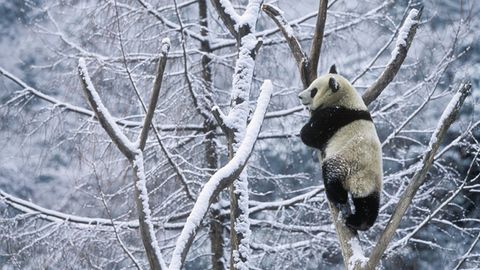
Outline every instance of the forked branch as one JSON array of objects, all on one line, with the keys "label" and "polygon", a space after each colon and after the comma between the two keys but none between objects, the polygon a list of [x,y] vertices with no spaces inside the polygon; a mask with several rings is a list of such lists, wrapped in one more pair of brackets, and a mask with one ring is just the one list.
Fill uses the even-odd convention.
[{"label": "forked branch", "polygon": [[144,122],[144,125],[140,135],[138,144],[132,143],[121,130],[115,122],[108,109],[104,106],[98,93],[94,87],[87,70],[86,64],[84,59],[79,60],[78,69],[84,93],[90,106],[95,113],[101,125],[119,149],[131,163],[133,169],[134,179],[134,194],[139,222],[139,227],[142,240],[148,261],[151,269],[158,270],[166,269],[167,267],[163,259],[155,234],[149,202],[148,193],[146,186],[146,178],[144,166],[143,150],[151,123],[156,105],[163,75],[167,53],[169,49],[168,40],[164,40],[162,48],[162,56],[160,59],[151,100]]}]

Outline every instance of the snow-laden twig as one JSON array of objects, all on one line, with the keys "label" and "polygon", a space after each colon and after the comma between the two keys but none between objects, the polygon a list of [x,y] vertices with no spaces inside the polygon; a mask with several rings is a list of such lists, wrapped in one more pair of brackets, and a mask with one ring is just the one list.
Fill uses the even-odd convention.
[{"label": "snow-laden twig", "polygon": [[402,195],[396,208],[385,229],[372,252],[367,265],[367,269],[374,269],[380,260],[397,229],[403,216],[420,186],[425,182],[427,174],[433,162],[436,153],[450,125],[454,122],[465,99],[470,92],[471,84],[468,82],[462,84],[447,106],[439,120],[436,130],[432,134],[427,150],[424,155],[421,165],[416,171],[410,183],[405,191]]},{"label": "snow-laden twig", "polygon": [[241,143],[234,157],[223,167],[216,172],[208,181],[202,189],[193,208],[177,241],[173,253],[169,269],[172,270],[181,268],[201,222],[208,210],[213,200],[223,189],[232,184],[235,179],[239,176],[246,164],[250,156],[263,122],[266,111],[273,89],[272,83],[268,80],[262,85],[260,95],[257,102],[257,106],[250,123],[247,128],[244,139]]},{"label": "snow-laden twig", "polygon": [[[373,58],[366,66],[360,74],[356,75],[351,81],[352,84],[355,84],[356,81],[368,72],[373,65],[380,57],[383,53],[390,45],[394,40],[397,35],[404,25],[399,24],[395,31],[384,45],[377,53]],[[408,16],[407,12],[409,5],[405,11],[404,16],[404,17]]]},{"label": "snow-laden twig", "polygon": [[[11,207],[32,217],[37,217],[43,220],[54,223],[67,223],[76,228],[81,229],[91,230],[95,228],[99,229],[103,227],[107,230],[110,230],[113,225],[119,228],[139,229],[139,224],[138,220],[120,221],[111,221],[110,219],[79,216],[65,213],[58,211],[45,208],[29,201],[27,201],[12,195],[0,189],[0,200]],[[161,226],[158,222],[153,226],[165,229],[171,229],[178,230],[184,227],[182,223],[162,223]]]},{"label": "snow-laden twig", "polygon": [[[138,3],[144,8],[145,8],[148,13],[149,14],[153,16],[157,19],[163,24],[169,28],[174,30],[179,32],[181,28],[180,28],[178,24],[172,22],[165,17],[161,15],[159,11],[148,2],[143,0],[137,0]],[[189,36],[199,41],[203,41],[206,39],[197,33],[197,32],[186,29],[182,29],[181,31],[183,31]]]},{"label": "snow-laden twig", "polygon": [[420,10],[412,9],[404,22],[402,27],[399,32],[394,50],[392,52],[392,56],[385,69],[377,79],[365,92],[362,97],[366,105],[368,105],[377,98],[395,77],[407,55],[409,49],[418,28],[423,8],[418,9]]},{"label": "snow-laden twig", "polygon": [[291,206],[297,203],[303,202],[323,191],[324,191],[324,187],[318,187],[304,194],[299,195],[291,198],[279,201],[267,202],[260,202],[254,206],[249,209],[251,210],[249,210],[251,214],[265,210],[276,210],[280,208],[283,208]]}]

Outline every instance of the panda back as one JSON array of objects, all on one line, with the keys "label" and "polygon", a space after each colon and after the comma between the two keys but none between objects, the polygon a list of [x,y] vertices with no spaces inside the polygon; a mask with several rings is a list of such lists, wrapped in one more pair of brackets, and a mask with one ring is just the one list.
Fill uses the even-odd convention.
[{"label": "panda back", "polygon": [[380,191],[382,187],[382,162],[381,145],[374,125],[372,121],[364,120],[357,120],[343,127],[336,132],[329,141],[325,149],[323,160],[325,161],[332,158],[340,159],[344,161],[342,165],[347,167],[348,175],[344,182],[345,188],[351,192],[356,197],[363,197],[368,195],[375,191]]}]

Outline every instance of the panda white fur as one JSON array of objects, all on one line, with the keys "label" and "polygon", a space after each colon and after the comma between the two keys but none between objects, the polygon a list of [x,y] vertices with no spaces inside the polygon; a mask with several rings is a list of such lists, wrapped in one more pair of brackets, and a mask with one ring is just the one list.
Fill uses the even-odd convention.
[{"label": "panda white fur", "polygon": [[[352,85],[343,77],[337,74],[334,64],[329,73],[318,78],[305,90],[299,94],[302,104],[306,105],[311,111],[311,117],[301,131],[301,139],[307,145],[320,150],[319,155],[321,162],[322,170],[327,198],[340,210],[345,218],[346,225],[353,230],[368,230],[374,223],[378,215],[382,185],[382,160],[381,145],[376,130],[369,112],[361,97]],[[348,193],[350,193],[355,207],[355,213],[351,213],[348,201]]]}]

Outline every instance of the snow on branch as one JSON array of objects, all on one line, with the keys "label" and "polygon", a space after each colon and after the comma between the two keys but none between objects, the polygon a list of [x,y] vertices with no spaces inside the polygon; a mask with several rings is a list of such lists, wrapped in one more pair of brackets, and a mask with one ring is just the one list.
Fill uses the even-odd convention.
[{"label": "snow on branch", "polygon": [[88,103],[95,113],[101,125],[120,150],[130,162],[133,168],[134,176],[134,187],[135,199],[139,221],[139,227],[147,258],[151,269],[167,269],[166,265],[164,261],[158,245],[152,220],[151,212],[149,204],[148,191],[146,187],[146,177],[144,168],[143,149],[156,105],[163,75],[167,53],[170,47],[170,43],[168,39],[164,39],[162,47],[162,56],[159,61],[152,97],[141,134],[139,137],[139,143],[135,144],[130,141],[120,129],[114,121],[107,108],[104,106],[98,93],[95,89],[88,73],[84,58],[79,59],[78,69],[84,92],[86,96]]},{"label": "snow on branch", "polygon": [[181,268],[201,222],[215,198],[223,189],[232,184],[235,179],[239,176],[246,164],[251,154],[262,125],[268,104],[273,91],[272,81],[266,80],[261,87],[261,92],[257,102],[257,107],[247,128],[245,136],[238,149],[234,157],[223,167],[214,174],[203,187],[179,237],[177,240],[169,268],[172,270]]},{"label": "snow on branch", "polygon": [[217,11],[221,19],[224,23],[224,24],[232,35],[235,37],[239,36],[238,35],[238,27],[236,27],[236,26],[239,21],[240,16],[238,14],[235,10],[231,2],[227,0],[212,0],[211,2],[214,7]]},{"label": "snow on branch", "polygon": [[[27,201],[12,195],[0,189],[0,201],[15,209],[31,216],[36,216],[43,220],[55,223],[68,223],[76,227],[74,228],[91,230],[95,227],[101,227],[110,228],[114,226],[121,228],[139,229],[139,224],[138,220],[120,221],[116,221],[112,222],[112,220],[103,218],[87,217],[69,214],[58,211],[45,208],[29,201]],[[160,227],[164,229],[168,229],[177,230],[183,228],[183,223],[166,223],[162,222],[160,225],[158,221],[154,225],[154,227]]]},{"label": "snow on branch", "polygon": [[365,92],[362,97],[366,105],[368,105],[377,98],[395,77],[407,55],[407,54],[417,30],[422,13],[423,7],[418,10],[412,9],[404,22],[402,27],[399,32],[394,50],[392,52],[392,56],[385,69],[377,79]]},{"label": "snow on branch", "polygon": [[471,86],[470,82],[462,83],[462,84],[457,92],[453,97],[444,111],[441,116],[436,129],[432,135],[426,152],[424,155],[421,165],[416,171],[410,183],[405,191],[402,195],[396,208],[389,221],[387,226],[378,241],[372,252],[367,265],[367,269],[374,269],[380,260],[397,229],[403,216],[420,186],[425,182],[427,174],[433,162],[436,153],[450,125],[454,122],[465,99],[470,92]]},{"label": "snow on branch", "polygon": [[78,70],[84,93],[90,106],[95,113],[101,125],[121,152],[128,158],[131,159],[135,150],[134,146],[121,130],[108,110],[104,105],[98,93],[94,87],[87,70],[86,64],[84,59],[80,57],[78,66]]},{"label": "snow on branch", "polygon": [[[7,78],[19,86],[23,88],[23,90],[18,92],[18,96],[13,99],[17,99],[30,94],[40,99],[52,104],[56,107],[65,109],[66,110],[90,117],[95,117],[95,113],[90,110],[68,103],[61,101],[38,90],[32,87],[14,75],[10,73],[4,69],[0,67],[0,74]],[[117,124],[128,127],[135,127],[139,126],[139,122],[120,120],[116,120]]]},{"label": "snow on branch", "polygon": [[233,4],[228,0],[211,0],[212,4],[217,11],[221,19],[229,31],[238,41],[244,35],[253,31],[255,27],[258,15],[258,11],[261,4],[264,0],[250,0],[247,5],[243,14],[239,15],[235,10]]},{"label": "snow on branch", "polygon": [[168,269],[166,265],[160,250],[153,225],[146,183],[146,177],[145,173],[143,153],[140,151],[136,153],[132,162],[135,178],[135,197],[139,219],[140,229],[142,240],[151,269],[156,269],[163,270]]}]

